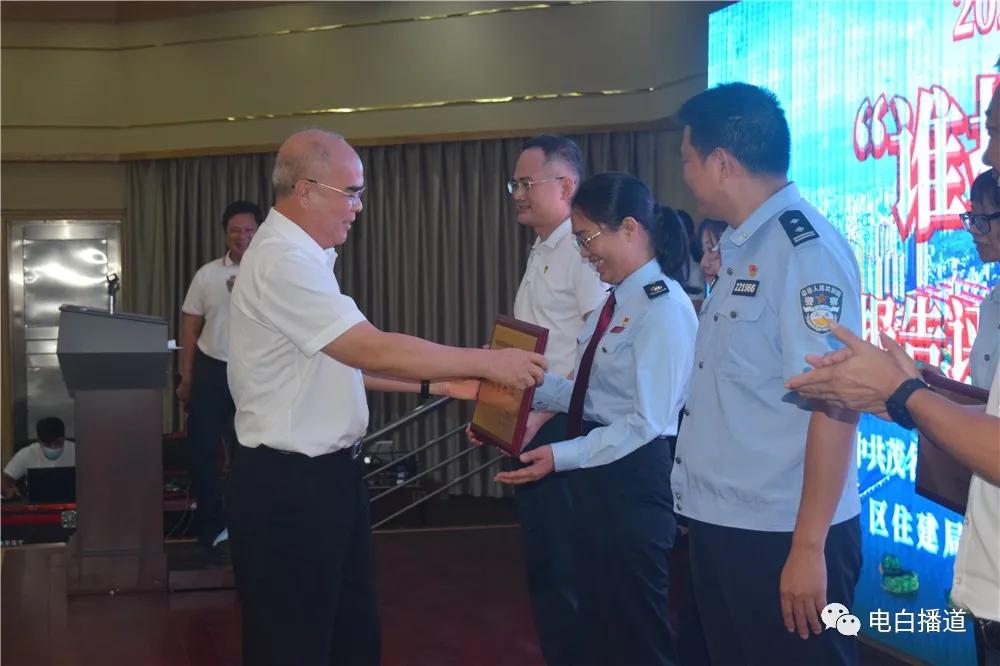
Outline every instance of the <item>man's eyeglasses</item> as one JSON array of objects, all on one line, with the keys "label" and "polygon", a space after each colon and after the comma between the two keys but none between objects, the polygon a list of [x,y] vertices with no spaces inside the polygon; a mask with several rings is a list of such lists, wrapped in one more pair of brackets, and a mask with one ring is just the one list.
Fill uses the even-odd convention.
[{"label": "man's eyeglasses", "polygon": [[589,251],[589,243],[595,238],[603,233],[602,231],[597,231],[597,232],[585,238],[582,238],[578,235],[574,235],[574,243],[578,251],[582,252],[585,250]]},{"label": "man's eyeglasses", "polygon": [[996,212],[991,214],[966,212],[960,214],[960,218],[966,230],[980,234],[989,234],[992,220],[1000,219],[1000,212]]},{"label": "man's eyeglasses", "polygon": [[302,180],[336,192],[348,198],[351,207],[357,206],[361,203],[366,187],[362,187],[354,191],[347,191],[331,186],[310,178],[303,178]]},{"label": "man's eyeglasses", "polygon": [[562,180],[567,177],[554,177],[552,178],[548,178],[536,180],[527,179],[515,180],[509,180],[506,184],[507,190],[509,194],[514,195],[523,189],[526,194],[534,184]]}]

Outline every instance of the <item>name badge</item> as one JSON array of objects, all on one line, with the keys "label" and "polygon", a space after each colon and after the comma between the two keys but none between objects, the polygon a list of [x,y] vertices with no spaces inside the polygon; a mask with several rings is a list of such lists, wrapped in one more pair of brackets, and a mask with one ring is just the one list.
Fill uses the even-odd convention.
[{"label": "name badge", "polygon": [[750,297],[755,297],[759,287],[759,281],[755,280],[741,279],[737,279],[731,294]]}]

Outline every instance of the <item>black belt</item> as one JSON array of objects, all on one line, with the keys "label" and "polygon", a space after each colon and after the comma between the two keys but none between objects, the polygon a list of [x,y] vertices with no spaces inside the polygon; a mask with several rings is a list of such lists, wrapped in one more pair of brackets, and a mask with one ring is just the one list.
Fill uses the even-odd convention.
[{"label": "black belt", "polygon": [[[356,460],[360,457],[362,449],[361,441],[357,440],[355,443],[348,447],[342,448],[336,451],[316,457],[315,458],[323,458],[328,456],[347,457],[352,460]],[[261,443],[258,447],[250,447],[251,450],[256,449],[263,453],[272,453],[289,456],[307,458],[314,458],[302,453],[273,448]]]},{"label": "black belt", "polygon": [[205,353],[198,347],[196,347],[196,356],[204,362],[210,362],[211,364],[215,364],[223,366],[227,366],[227,362],[213,357]]}]

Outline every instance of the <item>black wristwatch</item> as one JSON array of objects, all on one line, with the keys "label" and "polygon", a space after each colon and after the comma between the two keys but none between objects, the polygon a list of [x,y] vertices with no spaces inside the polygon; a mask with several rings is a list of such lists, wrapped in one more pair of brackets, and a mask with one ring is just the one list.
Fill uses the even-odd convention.
[{"label": "black wristwatch", "polygon": [[419,400],[427,400],[430,396],[430,384],[429,380],[421,380],[420,385]]},{"label": "black wristwatch", "polygon": [[886,402],[886,410],[891,419],[896,423],[902,427],[909,430],[915,427],[914,420],[906,407],[906,403],[910,396],[916,391],[922,389],[926,389],[930,390],[930,386],[922,380],[917,378],[910,378],[903,382],[892,394]]}]

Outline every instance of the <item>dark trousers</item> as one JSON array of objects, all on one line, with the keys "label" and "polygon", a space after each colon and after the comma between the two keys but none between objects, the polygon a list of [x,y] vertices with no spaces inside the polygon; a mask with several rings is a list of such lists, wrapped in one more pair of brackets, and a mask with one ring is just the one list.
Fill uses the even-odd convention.
[{"label": "dark trousers", "polygon": [[228,385],[226,363],[212,358],[197,349],[195,354],[188,412],[187,430],[191,459],[192,484],[197,506],[197,518],[200,544],[208,548],[225,526],[225,517],[218,470],[217,456],[220,439],[226,437],[229,442],[236,442],[233,427],[235,407]]},{"label": "dark trousers", "polygon": [[[566,473],[553,473],[538,482],[517,487],[515,493],[518,515],[522,530],[524,557],[534,620],[544,658],[549,666],[575,666],[579,663],[582,638],[575,582],[574,522],[568,479]],[[567,416],[559,413],[539,430],[528,449],[565,439]],[[515,460],[511,466],[518,468],[524,466]]]},{"label": "dark trousers", "polygon": [[675,663],[675,650],[668,625],[668,554],[674,540],[676,527],[669,481],[672,464],[670,444],[666,438],[658,438],[614,463],[593,468],[569,471],[568,475],[577,522],[577,565],[580,606],[584,635],[584,652],[580,663],[598,666],[655,666]]},{"label": "dark trousers", "polygon": [[[771,666],[776,664],[809,666],[858,664],[857,638],[842,635],[834,629],[828,629],[818,636],[812,634],[805,640],[785,629],[780,604],[780,576],[791,546],[792,532],[767,532],[725,527],[688,519],[690,551],[695,597],[713,666]],[[860,520],[856,517],[830,527],[825,546],[828,603],[841,603],[851,610],[861,567]]]},{"label": "dark trousers", "polygon": [[[687,535],[679,538],[674,547],[674,555],[678,555],[678,550],[684,551],[683,581],[671,580],[674,590],[678,590],[678,584],[682,582],[679,608],[675,633],[678,661],[681,666],[710,666],[711,662],[701,619],[698,613],[691,573],[689,549],[689,539]],[[686,526],[682,519],[678,519],[680,524]]]},{"label": "dark trousers", "polygon": [[298,454],[289,454],[262,447],[242,449],[234,458],[228,489],[229,525],[233,566],[242,609],[243,663],[248,666],[368,666],[380,663],[380,629],[376,597],[368,494],[360,462],[344,451],[313,458]]},{"label": "dark trousers", "polygon": [[977,658],[977,666],[1000,666],[1000,622],[973,618],[972,622],[975,633],[975,642]]}]

